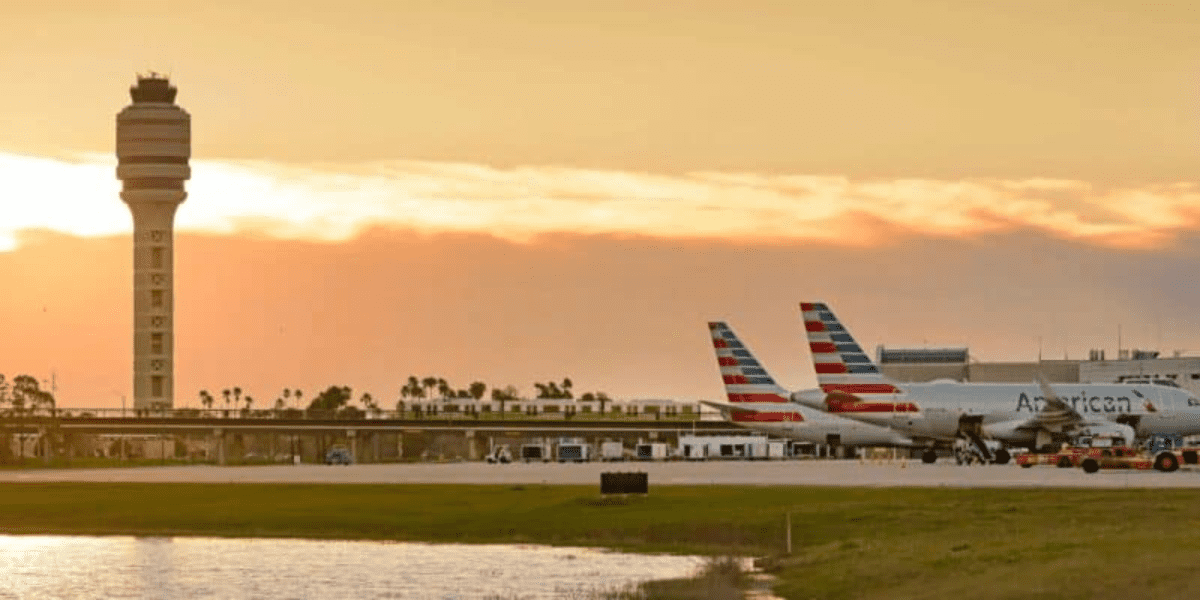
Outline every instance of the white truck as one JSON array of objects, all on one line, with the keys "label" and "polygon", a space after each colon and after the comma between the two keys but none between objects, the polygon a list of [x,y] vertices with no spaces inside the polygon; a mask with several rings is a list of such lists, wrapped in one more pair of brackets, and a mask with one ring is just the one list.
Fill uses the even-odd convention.
[{"label": "white truck", "polygon": [[652,442],[648,443],[640,443],[636,446],[635,455],[638,460],[667,460],[669,457],[669,448],[666,443],[658,442]]},{"label": "white truck", "polygon": [[603,441],[600,445],[599,457],[603,461],[621,461],[625,460],[624,447],[621,441]]}]

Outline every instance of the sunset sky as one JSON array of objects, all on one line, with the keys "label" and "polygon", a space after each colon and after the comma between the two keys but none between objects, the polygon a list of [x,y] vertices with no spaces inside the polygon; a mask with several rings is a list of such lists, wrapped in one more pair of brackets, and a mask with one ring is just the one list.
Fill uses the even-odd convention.
[{"label": "sunset sky", "polygon": [[755,2],[465,2],[48,2],[6,6],[0,38],[0,373],[55,377],[61,406],[115,406],[131,395],[132,223],[115,179],[114,120],[139,72],[164,71],[180,89],[177,102],[192,114],[193,176],[176,221],[176,406],[198,406],[197,392],[239,386],[266,407],[288,386],[312,394],[330,385],[347,385],[392,407],[407,376],[441,375],[458,388],[477,380],[533,393],[532,382],[572,377],[578,391],[603,390],[616,397],[719,398],[721,387],[704,322],[727,320],[783,384],[796,388],[814,384],[797,302],[826,300],[865,346],[966,345],[983,361],[1087,356],[1087,349],[1123,346],[1200,352],[1200,285],[1200,11],[1192,3],[1078,2]]}]

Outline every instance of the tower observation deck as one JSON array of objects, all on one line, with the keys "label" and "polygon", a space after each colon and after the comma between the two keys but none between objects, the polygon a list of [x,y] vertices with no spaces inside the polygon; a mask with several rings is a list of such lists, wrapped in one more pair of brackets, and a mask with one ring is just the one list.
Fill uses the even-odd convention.
[{"label": "tower observation deck", "polygon": [[131,211],[134,226],[133,345],[133,404],[135,408],[172,407],[174,386],[173,283],[173,221],[177,207],[187,197],[183,182],[190,178],[190,115],[174,103],[177,90],[166,77],[153,73],[138,78],[130,93],[133,102],[117,115],[116,148],[118,163],[116,174],[123,184],[121,197]]}]

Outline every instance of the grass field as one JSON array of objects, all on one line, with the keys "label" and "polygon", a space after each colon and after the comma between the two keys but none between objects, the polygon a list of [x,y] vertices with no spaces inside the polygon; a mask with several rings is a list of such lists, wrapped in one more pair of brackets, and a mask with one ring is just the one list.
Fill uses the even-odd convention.
[{"label": "grass field", "polygon": [[[1179,490],[1016,490],[693,486],[661,486],[645,497],[603,499],[592,486],[137,484],[15,484],[0,485],[0,532],[13,533],[246,536],[369,539],[451,542],[516,542],[600,546],[639,551],[776,557],[777,593],[786,598],[1072,598],[1188,597],[1200,593],[1198,515],[1200,492]],[[793,554],[784,556],[786,513],[791,513]]]}]

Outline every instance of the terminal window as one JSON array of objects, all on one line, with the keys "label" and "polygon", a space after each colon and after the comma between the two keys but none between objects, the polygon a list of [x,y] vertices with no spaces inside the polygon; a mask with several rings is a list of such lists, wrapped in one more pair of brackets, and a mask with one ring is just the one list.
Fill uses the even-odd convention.
[{"label": "terminal window", "polygon": [[163,376],[151,376],[151,395],[154,397],[163,397]]},{"label": "terminal window", "polygon": [[151,352],[155,354],[161,354],[163,351],[163,347],[164,333],[151,333]]},{"label": "terminal window", "polygon": [[152,268],[157,268],[155,269],[163,268],[164,264],[164,249],[161,247],[155,247],[151,249],[151,258]]},{"label": "terminal window", "polygon": [[163,298],[164,300],[163,290],[151,290],[151,303],[153,307],[163,307]]}]

